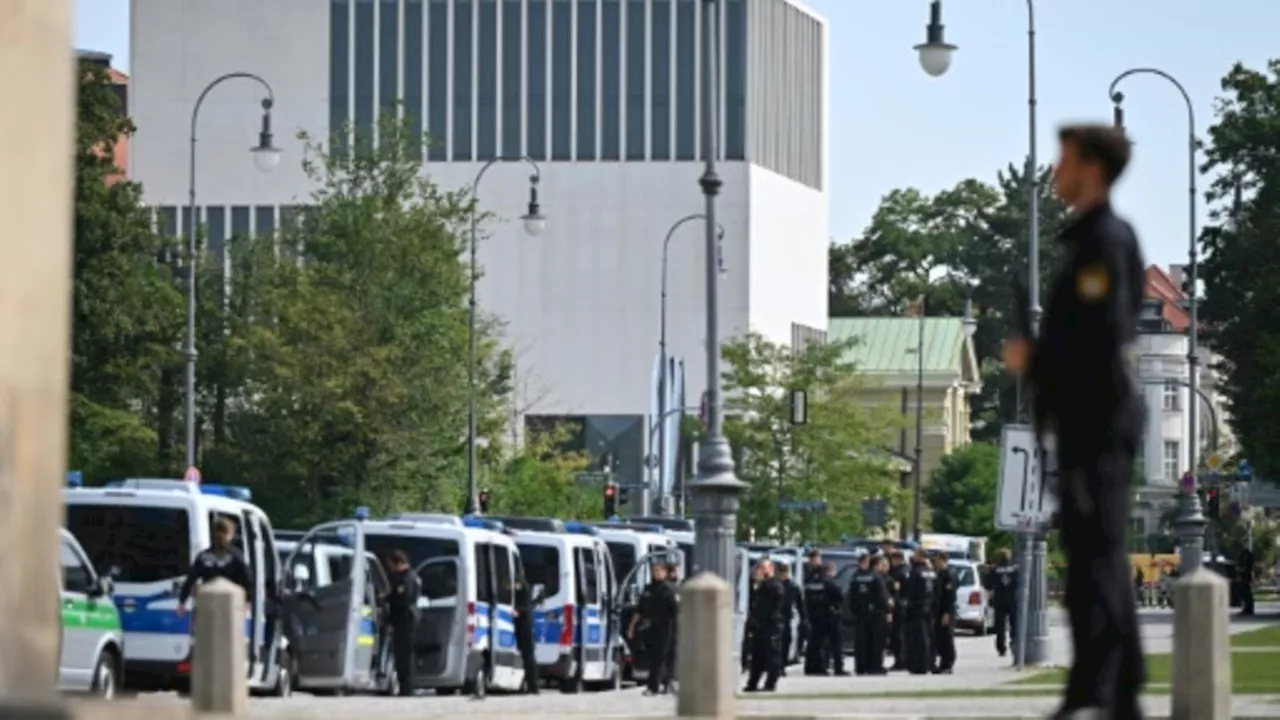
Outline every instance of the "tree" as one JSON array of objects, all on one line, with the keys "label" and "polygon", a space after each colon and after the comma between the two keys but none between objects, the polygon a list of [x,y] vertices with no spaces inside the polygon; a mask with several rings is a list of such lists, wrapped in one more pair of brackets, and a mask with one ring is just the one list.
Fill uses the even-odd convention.
[{"label": "tree", "polygon": [[940,465],[931,473],[930,484],[924,489],[925,500],[931,509],[932,529],[938,532],[990,538],[994,547],[1011,545],[1008,533],[996,531],[994,521],[999,479],[1000,451],[998,447],[989,443],[975,442],[957,449],[942,458]]},{"label": "tree", "polygon": [[1213,210],[1199,238],[1206,255],[1201,270],[1205,294],[1201,309],[1205,343],[1219,355],[1218,371],[1237,439],[1260,477],[1280,479],[1280,448],[1273,441],[1280,431],[1280,355],[1280,256],[1275,250],[1275,238],[1280,235],[1280,93],[1280,60],[1273,60],[1261,72],[1237,63],[1222,80],[1223,97],[1218,99],[1216,123],[1209,128],[1202,172],[1219,172],[1207,194]]},{"label": "tree", "polygon": [[75,199],[75,225],[70,456],[69,467],[82,471],[90,481],[129,476],[159,475],[171,465],[173,447],[161,430],[168,422],[162,396],[166,379],[180,366],[179,341],[182,324],[182,297],[167,266],[158,262],[169,247],[152,229],[148,210],[141,203],[139,186],[120,178],[111,150],[119,138],[132,134],[134,128],[120,106],[105,70],[91,63],[81,62],[78,98]]},{"label": "tree", "polygon": [[581,485],[575,478],[590,464],[587,453],[561,451],[560,447],[567,438],[568,427],[553,427],[544,433],[527,429],[524,445],[489,475],[487,487],[491,489],[491,512],[495,514],[587,520],[603,519],[603,488],[599,485]]},{"label": "tree", "polygon": [[[836,539],[841,534],[864,532],[860,505],[865,498],[886,498],[900,512],[903,498],[896,474],[879,448],[887,438],[885,428],[892,424],[857,393],[862,386],[854,365],[845,358],[849,343],[808,344],[801,351],[768,341],[756,333],[723,346],[725,363],[726,433],[736,454],[737,476],[750,485],[741,502],[740,529],[789,537],[800,533],[812,541]],[[780,501],[826,501],[827,511],[817,517],[779,510]],[[807,394],[807,423],[793,424],[789,390],[802,388]]]},{"label": "tree", "polygon": [[[995,186],[969,179],[930,197],[914,189],[892,190],[884,199],[861,237],[848,244],[833,244],[830,252],[829,305],[833,316],[900,315],[908,301],[925,294],[927,315],[958,316],[964,314],[966,295],[972,298],[978,323],[974,339],[976,353],[982,366],[983,392],[973,400],[974,439],[997,440],[1003,423],[1017,417],[1015,381],[999,365],[999,345],[1013,328],[1014,290],[1013,277],[1024,276],[1028,265],[1027,206],[1030,182],[1025,171],[1011,165],[997,175]],[[1058,244],[1051,241],[1065,221],[1066,209],[1051,191],[1051,169],[1041,168],[1038,179],[1040,214],[1042,288],[1061,257]]]}]

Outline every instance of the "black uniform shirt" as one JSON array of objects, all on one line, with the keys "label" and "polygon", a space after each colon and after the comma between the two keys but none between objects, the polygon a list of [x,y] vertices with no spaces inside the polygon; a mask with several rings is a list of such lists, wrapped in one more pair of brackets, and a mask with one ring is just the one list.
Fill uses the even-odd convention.
[{"label": "black uniform shirt", "polygon": [[895,611],[900,610],[904,603],[900,601],[904,598],[906,581],[909,575],[909,569],[906,563],[890,569],[888,575],[888,583],[892,598],[895,600]]},{"label": "black uniform shirt", "polygon": [[[1031,355],[1029,379],[1034,390],[1036,426],[1042,433],[1055,427],[1069,428],[1084,427],[1108,431],[1098,421],[1123,409],[1138,409],[1138,395],[1125,349],[1135,340],[1143,295],[1145,267],[1136,236],[1129,224],[1115,215],[1108,202],[1079,216],[1061,235],[1069,250],[1068,261],[1053,283],[1041,331]],[[1141,410],[1125,414],[1125,423],[1141,422]]]},{"label": "black uniform shirt", "polygon": [[420,581],[416,573],[409,569],[389,572],[389,577],[391,588],[387,601],[390,619],[393,625],[409,624],[416,620],[418,603],[421,593]]},{"label": "black uniform shirt", "polygon": [[200,552],[193,561],[189,572],[179,594],[178,601],[179,605],[184,605],[191,596],[197,582],[204,583],[220,578],[236,583],[244,590],[246,606],[252,607],[254,592],[248,567],[239,551],[235,548],[229,548],[221,553],[216,552],[211,548]]},{"label": "black uniform shirt", "polygon": [[913,565],[906,586],[906,606],[905,611],[908,616],[917,619],[924,619],[932,616],[935,608],[937,577],[934,571],[922,565]]},{"label": "black uniform shirt", "polygon": [[677,594],[671,583],[664,581],[651,581],[642,593],[638,603],[638,612],[649,624],[651,629],[668,629],[675,623],[678,612],[678,603]]},{"label": "black uniform shirt", "polygon": [[871,611],[873,606],[873,595],[876,591],[875,584],[877,574],[871,570],[859,570],[854,576],[850,586],[850,608],[854,617],[863,617]]},{"label": "black uniform shirt", "polygon": [[889,586],[888,573],[873,572],[873,576],[870,612],[875,616],[882,616],[888,614],[891,610],[892,595]]},{"label": "black uniform shirt", "polygon": [[782,615],[785,622],[790,622],[794,613],[798,612],[799,618],[802,623],[807,621],[807,614],[800,587],[792,580],[789,579],[785,581],[779,581],[783,584],[785,594]]},{"label": "black uniform shirt", "polygon": [[997,566],[991,573],[992,583],[993,604],[997,607],[1004,609],[1012,608],[1016,603],[1016,595],[1018,584],[1018,566],[1013,564]]},{"label": "black uniform shirt", "polygon": [[761,582],[757,588],[750,610],[750,618],[757,632],[770,636],[781,632],[783,605],[785,601],[785,590],[780,582],[774,578],[770,578]]},{"label": "black uniform shirt", "polygon": [[954,615],[956,607],[956,587],[954,576],[948,567],[936,572],[937,584],[936,582],[937,596],[935,603],[935,612],[938,617],[945,615]]}]

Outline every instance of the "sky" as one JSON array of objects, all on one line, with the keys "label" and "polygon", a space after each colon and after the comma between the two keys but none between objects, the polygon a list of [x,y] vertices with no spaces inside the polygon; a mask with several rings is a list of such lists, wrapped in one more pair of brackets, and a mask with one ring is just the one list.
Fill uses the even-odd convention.
[{"label": "sky", "polygon": [[[833,240],[846,241],[860,236],[884,193],[907,186],[933,193],[970,177],[990,181],[1010,162],[1022,166],[1029,148],[1027,5],[1017,0],[945,0],[943,12],[948,41],[958,46],[951,69],[939,79],[925,76],[911,47],[924,41],[929,0],[807,0],[808,6],[828,21],[830,50],[830,227]],[[1237,61],[1260,71],[1276,53],[1275,28],[1280,27],[1280,3],[1275,0],[1041,0],[1037,6],[1038,162],[1052,164],[1056,150],[1056,127],[1070,121],[1111,121],[1108,87],[1118,74],[1133,67],[1156,67],[1179,79],[1192,99],[1200,136],[1211,123],[1221,78]],[[1149,261],[1165,265],[1185,262],[1189,245],[1187,119],[1183,101],[1174,85],[1148,74],[1124,80],[1126,126],[1136,145],[1132,163],[1116,194],[1116,206],[1135,223]],[[77,0],[77,47],[112,53],[117,67],[128,73],[129,25],[128,0]],[[1202,200],[1198,205],[1202,222],[1206,216]],[[1202,192],[1210,179],[1199,179]]]}]

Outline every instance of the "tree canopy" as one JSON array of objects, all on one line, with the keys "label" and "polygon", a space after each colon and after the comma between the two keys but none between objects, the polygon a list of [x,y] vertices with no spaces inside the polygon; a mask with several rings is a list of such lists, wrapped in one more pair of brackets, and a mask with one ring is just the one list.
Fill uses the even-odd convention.
[{"label": "tree canopy", "polygon": [[994,444],[978,442],[957,449],[942,458],[940,465],[932,472],[929,485],[924,489],[924,498],[930,508],[933,531],[991,538],[995,546],[1006,546],[1011,542],[1008,533],[996,531],[995,516],[999,479],[1000,449]]},{"label": "tree canopy", "polygon": [[1280,254],[1276,250],[1276,238],[1280,236],[1280,60],[1273,60],[1261,71],[1237,63],[1223,79],[1215,123],[1208,129],[1202,171],[1218,173],[1207,194],[1211,205],[1210,221],[1202,230],[1200,241],[1206,255],[1201,270],[1205,295],[1201,308],[1205,342],[1222,357],[1216,369],[1223,375],[1222,387],[1239,445],[1261,477],[1280,479],[1280,449],[1274,441],[1280,432],[1280,320]]}]

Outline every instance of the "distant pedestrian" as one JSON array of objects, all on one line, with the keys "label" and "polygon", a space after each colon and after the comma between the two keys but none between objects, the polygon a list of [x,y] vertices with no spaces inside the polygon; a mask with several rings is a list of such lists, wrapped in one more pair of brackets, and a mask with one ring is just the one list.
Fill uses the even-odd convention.
[{"label": "distant pedestrian", "polygon": [[1017,622],[1017,591],[1019,580],[1018,566],[1012,562],[1011,554],[1008,549],[1001,549],[997,556],[997,564],[991,572],[991,599],[994,612],[995,634],[995,643],[998,654],[1002,657],[1006,655],[1008,648],[1007,639],[1016,642]]}]

